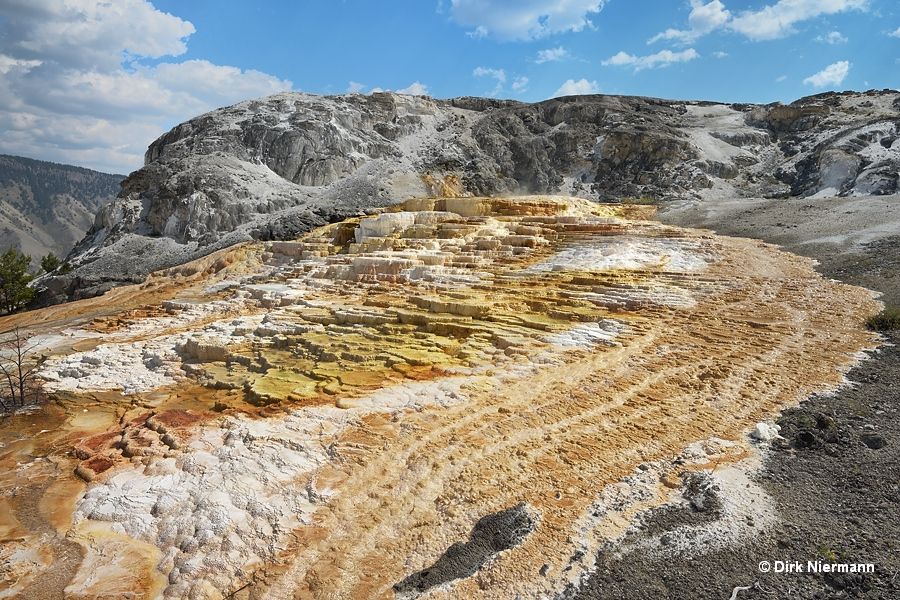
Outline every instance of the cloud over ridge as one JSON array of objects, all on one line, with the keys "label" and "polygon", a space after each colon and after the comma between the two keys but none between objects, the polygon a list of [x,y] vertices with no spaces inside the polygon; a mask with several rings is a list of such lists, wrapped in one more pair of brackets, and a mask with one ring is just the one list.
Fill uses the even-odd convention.
[{"label": "cloud over ridge", "polygon": [[689,17],[689,24],[691,28],[687,30],[670,29],[651,38],[647,43],[651,43],[661,40],[676,40],[687,43],[724,26],[731,19],[731,14],[720,0],[714,0],[705,5],[699,0],[691,0],[692,10]]},{"label": "cloud over ridge", "polygon": [[187,38],[196,31],[192,23],[159,11],[147,0],[5,0],[3,9],[2,30],[3,47],[0,51],[0,152],[41,156],[49,160],[82,165],[109,172],[128,172],[141,165],[146,146],[170,125],[209,110],[252,97],[267,95],[292,88],[292,83],[258,71],[214,64],[204,59],[146,65],[141,60],[180,56],[187,51]]},{"label": "cloud over ridge", "polygon": [[803,84],[809,84],[820,88],[830,86],[837,86],[841,84],[847,76],[852,65],[847,61],[840,61],[830,65],[821,71],[803,80]]},{"label": "cloud over ridge", "polygon": [[114,68],[119,64],[123,52],[135,56],[158,58],[168,55],[177,56],[187,51],[186,38],[195,32],[194,26],[189,22],[157,10],[146,0],[118,0],[114,3],[91,0],[4,0],[3,36],[5,52],[18,56],[53,62],[63,67],[83,67]]},{"label": "cloud over ridge", "polygon": [[569,31],[580,31],[585,28],[594,26],[588,18],[590,14],[599,13],[606,0],[556,0],[552,2],[545,0],[451,0],[450,14],[454,21],[463,26],[475,28],[471,33],[475,37],[484,37],[489,35],[501,41],[521,41],[538,39],[551,34]]},{"label": "cloud over ridge", "polygon": [[669,29],[651,38],[648,43],[652,43],[661,40],[672,40],[688,43],[717,30],[725,29],[745,36],[753,41],[771,40],[785,37],[795,32],[794,25],[824,15],[829,15],[854,10],[866,10],[870,0],[780,0],[772,5],[766,5],[757,10],[745,10],[735,14],[728,10],[722,0],[713,0],[705,4],[700,0],[690,0],[692,9],[689,18],[690,30]]},{"label": "cloud over ridge", "polygon": [[851,10],[865,10],[869,0],[780,0],[774,5],[768,5],[757,11],[744,11],[728,23],[729,29],[742,34],[755,41],[779,39],[795,32],[794,25],[800,22],[824,15],[845,12]]},{"label": "cloud over ridge", "polygon": [[609,59],[602,61],[603,66],[633,66],[636,72],[644,69],[665,67],[675,63],[684,62],[699,58],[699,54],[693,47],[680,52],[673,52],[669,50],[664,50],[651,55],[640,57],[628,54],[623,51],[621,51]]},{"label": "cloud over ridge", "polygon": [[576,95],[581,95],[598,94],[601,90],[596,81],[588,81],[585,77],[576,82],[572,79],[567,80],[551,97],[556,97]]}]

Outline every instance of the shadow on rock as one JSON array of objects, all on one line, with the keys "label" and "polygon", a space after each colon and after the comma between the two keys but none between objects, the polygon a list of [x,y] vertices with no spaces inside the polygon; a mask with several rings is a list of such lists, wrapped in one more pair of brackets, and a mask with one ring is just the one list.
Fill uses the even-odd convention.
[{"label": "shadow on rock", "polygon": [[502,511],[483,517],[475,525],[468,542],[456,542],[431,566],[410,576],[393,586],[393,590],[398,598],[413,598],[436,586],[458,579],[472,576],[494,555],[519,545],[536,528],[536,520],[528,511],[524,502]]}]

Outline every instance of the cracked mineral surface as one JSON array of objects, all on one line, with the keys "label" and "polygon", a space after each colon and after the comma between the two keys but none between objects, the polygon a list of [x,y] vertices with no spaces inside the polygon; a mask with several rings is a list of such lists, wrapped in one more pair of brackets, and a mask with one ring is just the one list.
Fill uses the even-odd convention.
[{"label": "cracked mineral surface", "polygon": [[766,500],[743,474],[759,457],[747,439],[757,424],[812,393],[836,386],[859,352],[876,344],[861,322],[878,307],[870,292],[817,276],[811,262],[760,242],[657,224],[649,207],[599,204],[572,197],[414,199],[392,210],[327,226],[294,241],[244,244],[156,274],[145,283],[30,315],[28,334],[41,343],[43,386],[54,401],[39,412],[17,414],[0,426],[0,596],[90,598],[534,598],[557,595],[590,572],[600,547],[627,534],[633,515],[681,494],[694,505],[715,504],[713,537],[722,544],[768,522]]}]

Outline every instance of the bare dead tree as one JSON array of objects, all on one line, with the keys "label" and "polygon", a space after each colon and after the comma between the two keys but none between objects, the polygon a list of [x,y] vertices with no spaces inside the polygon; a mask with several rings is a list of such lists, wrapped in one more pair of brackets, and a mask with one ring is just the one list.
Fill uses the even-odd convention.
[{"label": "bare dead tree", "polygon": [[17,327],[0,335],[0,394],[0,412],[7,413],[14,411],[38,399],[39,386],[36,377],[36,372],[42,361],[34,352],[37,346],[36,342],[22,333]]}]

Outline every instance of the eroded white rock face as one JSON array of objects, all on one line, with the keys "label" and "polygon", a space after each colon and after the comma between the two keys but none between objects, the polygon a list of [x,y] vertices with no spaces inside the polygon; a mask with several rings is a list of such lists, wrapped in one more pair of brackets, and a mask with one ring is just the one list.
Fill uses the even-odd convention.
[{"label": "eroded white rock face", "polygon": [[[121,195],[98,215],[93,228],[70,257],[76,273],[46,284],[49,297],[93,296],[116,284],[139,282],[150,272],[197,258],[228,245],[252,239],[289,240],[325,223],[417,197],[440,195],[504,196],[522,193],[563,194],[596,200],[663,199],[691,203],[709,196],[737,198],[826,195],[892,194],[898,192],[897,167],[900,162],[896,116],[896,91],[805,98],[791,105],[750,106],[606,96],[548,100],[534,105],[508,101],[466,98],[440,100],[387,93],[323,97],[297,92],[285,92],[212,111],[175,127],[152,144],[144,167],[127,178]],[[474,205],[452,206],[448,210],[467,217],[480,214]],[[510,131],[527,136],[530,142],[510,145]],[[366,224],[381,227],[398,216]]]},{"label": "eroded white rock face", "polygon": [[597,344],[606,345],[618,344],[614,339],[625,330],[624,323],[610,319],[605,319],[597,323],[578,324],[566,331],[543,338],[543,341],[559,346],[570,348],[576,348],[588,350]]},{"label": "eroded white rock face", "polygon": [[184,378],[184,373],[181,368],[182,357],[175,349],[175,337],[142,343],[138,342],[122,344],[104,344],[91,351],[71,355],[49,361],[40,371],[40,377],[46,381],[45,388],[49,391],[79,391],[121,389],[125,395],[149,391],[174,383]]},{"label": "eroded white rock face", "polygon": [[840,149],[828,149],[819,156],[818,166],[820,181],[812,198],[823,198],[839,196],[853,185],[860,169],[860,161],[857,156]]},{"label": "eroded white rock face", "polygon": [[355,232],[355,238],[357,243],[361,243],[365,239],[375,237],[384,237],[398,233],[410,227],[416,223],[416,213],[412,212],[399,212],[379,215],[375,218],[363,219],[360,223]]},{"label": "eroded white rock face", "polygon": [[[244,310],[252,312],[258,310],[258,304],[247,300],[244,294],[237,294],[227,301],[187,302],[169,302],[169,307],[176,315],[169,317],[155,317],[134,320],[122,330],[103,336],[108,342],[99,344],[92,350],[50,358],[43,363],[38,373],[48,391],[68,391],[121,390],[123,394],[135,394],[154,390],[177,383],[185,378],[184,362],[191,359],[206,360],[224,360],[227,346],[244,342],[242,336],[256,330],[263,317],[234,317],[201,325],[218,315],[233,314]],[[68,337],[84,338],[96,337],[87,332],[70,332]],[[197,330],[167,335],[169,331],[188,330],[195,325]]]},{"label": "eroded white rock face", "polygon": [[[715,550],[732,547],[770,527],[778,521],[774,500],[753,479],[753,474],[762,467],[758,458],[750,458],[724,468],[694,468],[685,479],[683,485],[674,485],[667,500],[674,506],[687,510],[716,512],[718,517],[700,525],[683,525],[656,535],[634,535],[642,529],[640,519],[647,514],[638,515],[638,521],[626,532],[631,534],[631,540],[624,535],[611,539],[594,540],[584,539],[586,571],[593,570],[597,547],[603,547],[620,559],[628,556],[662,558],[676,556],[690,558]],[[604,515],[633,513],[661,503],[664,497],[656,484],[662,474],[671,469],[671,465],[653,464],[624,478],[622,482],[604,490],[602,497],[595,505],[595,514]],[[708,461],[695,459],[700,465]]]},{"label": "eroded white rock face", "polygon": [[[192,598],[192,589],[209,584],[215,589],[230,589],[235,581],[247,577],[264,562],[274,560],[279,551],[286,547],[291,531],[307,520],[314,509],[306,487],[312,472],[324,462],[328,436],[322,436],[322,422],[287,417],[282,423],[264,424],[229,418],[218,428],[204,428],[196,432],[196,438],[175,457],[155,456],[143,468],[122,471],[87,492],[75,511],[75,522],[86,520],[111,522],[111,530],[159,547],[161,555],[157,569],[167,575],[169,584],[163,596],[167,598]],[[293,441],[298,436],[306,437],[306,445]]]}]

